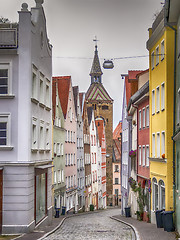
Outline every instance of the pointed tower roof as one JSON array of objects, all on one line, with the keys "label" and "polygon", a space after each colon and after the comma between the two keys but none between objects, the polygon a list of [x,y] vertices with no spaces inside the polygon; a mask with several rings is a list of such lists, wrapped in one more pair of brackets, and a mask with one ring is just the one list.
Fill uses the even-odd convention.
[{"label": "pointed tower roof", "polygon": [[104,73],[102,73],[99,60],[97,48],[97,45],[95,45],[95,52],[92,66],[90,74],[91,77],[98,77],[102,75]]}]

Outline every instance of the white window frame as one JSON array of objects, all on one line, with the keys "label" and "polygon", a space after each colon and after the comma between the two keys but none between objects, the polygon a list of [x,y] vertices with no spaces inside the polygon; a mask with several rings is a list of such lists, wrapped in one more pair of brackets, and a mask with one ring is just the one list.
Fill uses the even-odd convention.
[{"label": "white window frame", "polygon": [[165,85],[164,81],[161,85],[161,110],[162,112],[165,108]]},{"label": "white window frame", "polygon": [[56,171],[54,171],[54,184],[58,183],[57,182],[57,178]]},{"label": "white window frame", "polygon": [[160,109],[160,88],[158,85],[156,88],[156,112],[159,113]]},{"label": "white window frame", "polygon": [[[40,121],[39,132],[39,150],[44,150],[45,149],[45,145],[44,147],[45,144],[44,137],[44,122],[42,121]],[[42,128],[42,133],[41,131]]]},{"label": "white window frame", "polygon": [[159,208],[158,201],[158,196],[156,200],[156,195],[159,195],[158,190],[158,185],[157,180],[158,179],[154,178],[152,180],[152,193],[153,207],[153,211],[157,210]]},{"label": "white window frame", "polygon": [[142,118],[141,110],[139,110],[139,128],[141,131],[142,125],[142,120],[141,122]]},{"label": "white window frame", "polygon": [[[165,192],[165,185],[163,180],[161,179],[160,179],[158,184],[159,190],[159,209],[165,209],[165,193],[164,195],[164,197],[162,193],[164,189],[164,193]],[[164,207],[162,203],[162,198],[164,198],[164,202],[163,200],[164,203]]]},{"label": "white window frame", "polygon": [[57,146],[57,156],[60,156],[60,143],[58,141]]},{"label": "white window frame", "polygon": [[151,69],[153,70],[155,66],[155,61],[154,50],[151,55]]},{"label": "white window frame", "polygon": [[142,128],[145,128],[145,108],[143,108],[142,111]]},{"label": "white window frame", "polygon": [[142,152],[142,166],[145,166],[145,145],[143,145]]},{"label": "white window frame", "polygon": [[165,60],[164,59],[165,54],[165,50],[164,39],[161,41],[161,61]]},{"label": "white window frame", "polygon": [[152,133],[152,157],[155,158],[155,133]]},{"label": "white window frame", "polygon": [[50,150],[50,133],[49,124],[47,124],[46,129],[46,143],[45,148],[46,150]]},{"label": "white window frame", "polygon": [[149,167],[149,145],[146,145],[146,166]]},{"label": "white window frame", "polygon": [[5,122],[6,124],[6,144],[4,145],[0,145],[0,150],[4,150],[5,147],[8,151],[9,146],[10,148],[11,142],[11,123],[10,125],[11,121],[11,114],[9,113],[1,113],[0,116],[0,122]]},{"label": "white window frame", "polygon": [[10,61],[4,62],[0,61],[0,69],[7,69],[8,71],[7,87],[7,94],[0,94],[0,98],[3,98],[4,96],[8,96],[12,95],[12,62]]},{"label": "white window frame", "polygon": [[[39,79],[40,77],[39,82],[39,93],[40,99],[39,97],[39,102],[44,105],[45,98],[44,89],[45,82],[44,81],[44,76],[40,71],[39,75]],[[42,82],[42,86],[41,84]]]},{"label": "white window frame", "polygon": [[149,127],[149,106],[150,105],[146,106],[146,127]]},{"label": "white window frame", "polygon": [[[45,96],[45,103],[46,107],[50,108],[50,83],[49,79],[46,78],[46,83]],[[47,91],[48,88],[48,93]]]},{"label": "white window frame", "polygon": [[141,157],[142,159],[141,154],[142,156],[141,151],[141,146],[139,146],[138,151],[138,163],[140,167],[142,163],[141,159],[142,161]]},{"label": "white window frame", "polygon": [[159,63],[159,46],[157,46],[156,49],[156,67]]},{"label": "white window frame", "polygon": [[165,131],[162,131],[161,134],[161,154],[165,154]]},{"label": "white window frame", "polygon": [[157,153],[157,158],[160,158],[160,132],[157,132],[157,139],[156,137],[157,141],[157,145],[156,143],[157,151],[156,150]]},{"label": "white window frame", "polygon": [[153,89],[152,92],[152,115],[156,114],[155,113],[155,89]]},{"label": "white window frame", "polygon": [[37,150],[38,148],[38,129],[37,122],[37,118],[33,117],[32,120],[32,135],[31,139],[32,145],[31,146],[32,150]]}]

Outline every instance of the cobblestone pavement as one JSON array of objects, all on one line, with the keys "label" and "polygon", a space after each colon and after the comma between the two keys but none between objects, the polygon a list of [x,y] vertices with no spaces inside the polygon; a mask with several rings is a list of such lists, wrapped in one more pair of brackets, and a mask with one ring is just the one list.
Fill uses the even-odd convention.
[{"label": "cobblestone pavement", "polygon": [[100,212],[71,217],[72,218],[68,218],[64,221],[63,225],[52,234],[45,238],[43,239],[46,240],[79,240],[83,239],[100,240],[115,240],[119,239],[124,240],[128,240],[135,239],[133,230],[131,228],[124,224],[111,219],[110,220],[110,216],[117,215],[119,210],[120,209],[108,209],[110,210],[105,210]]}]

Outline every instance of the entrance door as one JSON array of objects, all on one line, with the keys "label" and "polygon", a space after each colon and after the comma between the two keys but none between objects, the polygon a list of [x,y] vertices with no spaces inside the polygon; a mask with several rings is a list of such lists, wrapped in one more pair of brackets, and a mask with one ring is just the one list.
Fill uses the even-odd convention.
[{"label": "entrance door", "polygon": [[3,172],[4,171],[0,170],[0,234],[2,231],[2,209],[3,195]]}]

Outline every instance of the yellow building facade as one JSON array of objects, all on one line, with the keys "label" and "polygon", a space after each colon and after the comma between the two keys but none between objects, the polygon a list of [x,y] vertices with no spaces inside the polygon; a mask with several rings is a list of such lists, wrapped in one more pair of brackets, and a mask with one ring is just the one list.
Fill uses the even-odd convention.
[{"label": "yellow building facade", "polygon": [[174,31],[164,24],[164,11],[162,10],[149,30],[149,39],[147,43],[147,48],[149,51],[149,79],[150,111],[150,167],[151,189],[151,222],[155,224],[155,210],[165,209],[167,211],[173,210],[173,143],[172,139],[173,131],[173,111],[174,77]]}]

